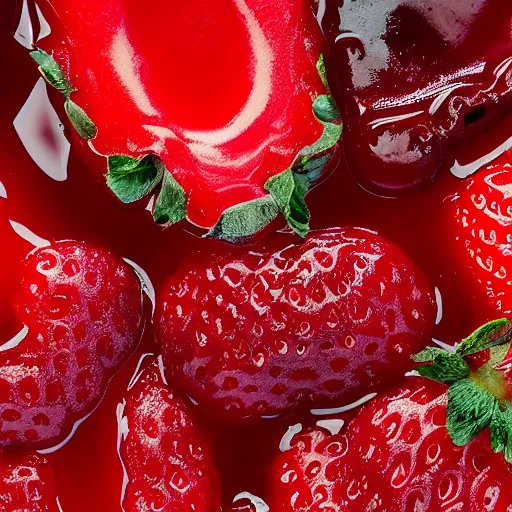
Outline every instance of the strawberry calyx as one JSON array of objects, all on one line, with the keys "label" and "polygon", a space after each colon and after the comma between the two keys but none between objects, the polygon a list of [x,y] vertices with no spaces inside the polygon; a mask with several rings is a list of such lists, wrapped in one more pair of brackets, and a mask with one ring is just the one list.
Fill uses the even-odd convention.
[{"label": "strawberry calyx", "polygon": [[490,429],[491,446],[495,453],[503,452],[505,459],[512,463],[512,384],[510,372],[512,365],[512,322],[507,319],[500,319],[485,324],[461,342],[453,353],[440,348],[428,347],[413,357],[414,361],[421,364],[415,369],[422,376],[448,385],[447,422],[446,426],[453,443],[458,446],[464,446],[486,428]]},{"label": "strawberry calyx", "polygon": [[[227,208],[221,215],[218,221],[204,236],[234,243],[244,242],[263,229],[281,214],[294,232],[304,238],[309,232],[310,214],[304,197],[319,180],[326,165],[330,162],[343,131],[340,113],[330,93],[317,96],[313,101],[312,108],[315,117],[324,129],[317,141],[299,151],[289,168],[269,178],[264,186],[267,195]],[[125,155],[106,156],[108,170],[106,176],[107,187],[124,203],[134,203],[150,195],[155,197],[152,212],[154,221],[165,228],[187,218],[187,196],[185,191],[158,157],[152,154],[147,154],[137,158]],[[47,82],[64,96],[64,107],[71,124],[82,139],[91,141],[97,134],[97,127],[82,108],[71,99],[74,89],[62,68],[51,55],[38,47],[29,54],[38,63],[40,72]],[[328,91],[324,58],[321,53],[316,66],[322,83]]]}]

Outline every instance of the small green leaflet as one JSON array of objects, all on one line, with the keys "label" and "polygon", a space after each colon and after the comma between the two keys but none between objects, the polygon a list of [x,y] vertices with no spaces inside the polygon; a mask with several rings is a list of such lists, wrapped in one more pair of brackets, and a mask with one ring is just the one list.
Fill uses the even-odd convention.
[{"label": "small green leaflet", "polygon": [[340,113],[336,104],[332,96],[326,95],[321,95],[316,98],[313,104],[313,110],[316,116],[320,121],[327,122],[332,122],[340,120]]},{"label": "small green leaflet", "polygon": [[64,75],[61,68],[57,63],[53,57],[43,50],[39,49],[30,52],[30,55],[36,62],[39,66],[39,71],[51,86],[63,93],[67,99],[73,90],[69,82]]},{"label": "small green leaflet", "polygon": [[95,125],[82,108],[81,108],[69,98],[65,100],[64,107],[70,121],[80,137],[87,140],[94,138],[97,133],[97,129]]},{"label": "small green leaflet", "polygon": [[490,348],[512,342],[512,323],[507,319],[500,319],[498,320],[492,321],[482,326],[462,341],[457,350],[460,355],[465,356],[479,352]]},{"label": "small green leaflet", "polygon": [[462,446],[470,442],[477,434],[490,425],[494,412],[495,407],[499,407],[498,399],[476,384],[472,379],[468,378],[456,382],[451,385],[448,391],[447,422],[447,429],[454,444],[458,446]]},{"label": "small green leaflet", "polygon": [[157,165],[153,156],[148,155],[140,159],[122,155],[108,157],[108,172],[106,178],[108,186],[115,195],[124,203],[131,203],[140,200],[150,192],[162,181],[163,175],[163,166]]},{"label": "small green leaflet", "polygon": [[447,352],[440,348],[432,347],[428,347],[421,352],[413,356],[413,360],[418,363],[423,362],[428,362],[433,363],[417,367],[418,373],[423,376],[439,382],[449,384],[462,379],[469,377],[470,373],[469,367],[462,357],[457,354]]},{"label": "small green leaflet", "polygon": [[279,209],[277,204],[271,195],[267,196],[240,204],[226,209],[217,223],[205,236],[205,238],[213,238],[233,243],[242,243],[249,238],[260,231],[277,217]]},{"label": "small green leaflet", "polygon": [[329,89],[329,85],[328,85],[326,69],[325,62],[325,58],[323,54],[320,54],[316,65],[317,71],[324,86],[328,91]]},{"label": "small green leaflet", "polygon": [[302,237],[305,237],[309,231],[309,225],[310,215],[305,200],[305,196],[311,186],[308,177],[294,172],[290,169],[269,179],[265,185],[265,189],[270,192],[289,225],[294,231]]},{"label": "small green leaflet", "polygon": [[502,410],[499,406],[495,406],[490,425],[491,447],[495,453],[502,452],[508,462],[512,462],[512,408],[509,406]]},{"label": "small green leaflet", "polygon": [[[185,192],[168,170],[164,168],[161,188],[155,203],[153,211],[153,217],[156,223],[164,226],[168,226],[176,223],[186,218],[186,197]],[[164,165],[158,162],[158,165]]]}]

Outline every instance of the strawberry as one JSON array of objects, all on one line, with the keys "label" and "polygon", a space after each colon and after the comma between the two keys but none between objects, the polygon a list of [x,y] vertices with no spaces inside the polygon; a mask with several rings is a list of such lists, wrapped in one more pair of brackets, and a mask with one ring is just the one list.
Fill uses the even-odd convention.
[{"label": "strawberry", "polygon": [[57,512],[61,510],[58,503],[54,470],[50,464],[43,456],[30,452],[6,451],[0,454],[0,498],[2,506],[2,512]]},{"label": "strawberry", "polygon": [[349,401],[379,387],[411,368],[410,356],[425,345],[435,317],[435,306],[425,277],[399,249],[373,232],[352,228],[337,228],[314,233],[301,245],[283,245],[280,238],[275,247],[265,246],[248,252],[237,250],[212,254],[206,251],[187,261],[166,283],[160,295],[156,320],[158,337],[169,378],[210,412],[232,419],[273,415],[301,406],[324,407],[340,401]]},{"label": "strawberry", "polygon": [[[341,512],[368,510],[383,512],[461,510],[469,512],[508,511],[512,500],[512,476],[510,467],[498,451],[504,450],[506,459],[511,461],[512,449],[511,422],[501,422],[510,412],[510,403],[494,395],[491,387],[483,386],[485,374],[489,385],[496,370],[488,365],[481,366],[479,371],[472,371],[466,363],[467,357],[480,351],[508,350],[512,335],[512,324],[505,319],[486,325],[464,340],[455,353],[448,353],[436,348],[427,348],[415,359],[429,364],[419,367],[420,374],[447,383],[450,387],[426,378],[412,377],[364,407],[341,435],[329,436],[323,429],[313,429],[292,439],[291,449],[277,457],[269,476],[270,507],[281,512],[308,512],[330,510]],[[488,431],[482,431],[490,424],[491,444]],[[502,382],[497,376],[495,383]]]},{"label": "strawberry", "polygon": [[341,134],[340,116],[327,87],[322,52],[324,42],[312,12],[312,0],[291,2],[268,0],[226,0],[219,4],[201,0],[190,6],[155,2],[143,6],[137,0],[76,1],[71,10],[66,0],[44,0],[38,3],[55,31],[32,54],[47,81],[63,94],[65,111],[79,135],[105,160],[108,187],[122,202],[131,203],[152,195],[152,213],[156,223],[166,226],[187,218],[190,222],[207,230],[207,236],[237,243],[260,231],[282,213],[292,228],[302,236],[308,232],[309,215],[303,196],[320,178],[335,149]]},{"label": "strawberry", "polygon": [[483,2],[455,2],[451,0],[391,0],[374,3],[370,8],[368,2],[334,0],[326,3],[334,12],[341,3],[338,19],[342,22],[336,31],[329,30],[333,56],[332,61],[333,93],[343,110],[343,118],[346,124],[346,157],[350,168],[364,188],[381,195],[394,196],[428,185],[439,171],[449,150],[471,140],[473,136],[484,133],[509,112],[512,105],[512,11],[510,3],[499,0],[487,0]]},{"label": "strawberry", "polygon": [[60,442],[73,431],[75,424],[93,411],[102,397],[109,381],[134,349],[140,337],[143,323],[141,288],[139,280],[129,266],[109,253],[86,244],[74,242],[60,242],[37,249],[28,255],[22,268],[20,290],[13,302],[13,309],[19,323],[24,325],[16,344],[3,345],[0,352],[0,445],[28,445],[40,448],[47,448]]},{"label": "strawberry", "polygon": [[213,463],[209,445],[196,424],[187,404],[168,387],[158,359],[132,380],[127,397],[118,407],[119,443],[119,452],[125,473],[125,483],[123,487],[122,504],[124,512],[143,512],[151,510],[170,512],[219,512],[221,506],[219,477]]},{"label": "strawberry", "polygon": [[455,235],[458,242],[465,252],[464,266],[481,285],[493,305],[504,314],[512,314],[512,152],[508,152],[483,170],[466,179],[460,191],[454,197],[453,201],[456,226]]}]

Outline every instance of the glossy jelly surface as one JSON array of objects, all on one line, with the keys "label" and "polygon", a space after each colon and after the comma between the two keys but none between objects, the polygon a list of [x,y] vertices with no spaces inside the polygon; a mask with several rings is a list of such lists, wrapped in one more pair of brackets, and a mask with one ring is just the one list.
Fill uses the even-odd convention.
[{"label": "glossy jelly surface", "polygon": [[[351,171],[342,163],[330,179],[311,193],[310,202],[314,229],[336,226],[358,226],[377,231],[397,244],[421,267],[438,291],[438,316],[435,338],[451,344],[481,324],[502,314],[467,268],[464,253],[455,240],[455,221],[451,199],[461,190],[463,182],[449,171],[455,162],[470,163],[489,153],[512,134],[512,119],[495,122],[507,113],[510,82],[508,67],[504,67],[495,84],[495,101],[481,98],[482,84],[489,88],[510,54],[510,3],[497,0],[471,2],[475,12],[463,8],[469,3],[442,1],[435,4],[460,10],[461,21],[441,31],[432,12],[408,7],[413,2],[393,2],[388,25],[366,23],[374,29],[358,35],[382,43],[394,60],[372,74],[364,70],[383,65],[367,60],[379,50],[370,48],[360,61],[359,39],[352,35],[335,45],[348,45],[352,50],[343,50],[350,59],[344,65],[337,46],[332,56],[341,60],[333,68],[339,78],[338,88],[348,87],[340,96],[348,127],[344,148]],[[214,242],[201,240],[178,225],[162,232],[143,211],[118,204],[108,193],[92,167],[105,165],[102,158],[91,154],[85,160],[74,144],[58,181],[44,173],[27,152],[12,124],[40,78],[25,49],[11,37],[16,11],[12,1],[0,3],[0,43],[4,56],[4,77],[0,84],[0,144],[2,148],[0,215],[1,256],[0,261],[0,342],[7,341],[19,331],[10,304],[16,291],[19,262],[33,246],[17,233],[28,234],[18,226],[24,226],[40,237],[51,240],[77,239],[90,241],[136,262],[148,273],[158,293],[165,279],[200,245],[203,249]],[[139,348],[111,384],[100,406],[63,448],[47,455],[56,468],[61,507],[64,512],[110,512],[119,510],[123,475],[117,452],[116,406],[122,399],[141,354],[155,351],[152,328],[149,322]],[[217,424],[204,418],[204,425],[213,436],[216,460],[221,473],[226,504],[243,491],[265,496],[264,470],[278,449],[279,440],[291,423],[308,425],[330,416],[307,415],[264,421],[262,425],[239,428]],[[396,167],[369,150],[382,137],[418,137],[417,126],[423,126],[432,143],[432,151],[399,152],[404,164]],[[474,136],[470,144],[460,143],[464,117],[479,117],[471,110],[482,103],[493,119],[483,135]],[[423,114],[372,129],[378,119],[410,113],[412,107],[402,101],[428,85],[435,92],[412,102]],[[372,195],[358,185],[355,176],[368,188],[388,195],[430,179],[436,173],[437,181],[421,193],[389,199]],[[34,135],[43,138],[65,160],[57,133],[47,127],[52,117],[44,110]],[[438,128],[446,119],[447,107],[458,96],[462,108],[453,127],[441,136]],[[462,86],[449,94],[446,102],[439,102],[439,118],[424,114],[443,88],[460,82]],[[193,128],[211,128],[223,123],[223,114],[209,105],[211,117],[199,119]],[[243,43],[233,54],[245,62],[247,51]],[[240,97],[228,96],[233,110],[239,109]],[[369,2],[351,2],[354,18],[358,18],[357,7]],[[404,45],[405,38],[417,38],[418,43]],[[175,79],[172,86],[177,93],[181,84]],[[223,96],[226,90],[218,88],[211,92]],[[359,72],[340,76],[351,67]],[[407,79],[411,76],[424,75],[420,81]],[[137,47],[143,48],[149,41],[140,40]],[[157,96],[165,93],[156,83]],[[184,56],[174,56],[176,66]],[[424,40],[433,41],[427,51]],[[475,44],[476,39],[485,43],[482,47]],[[382,100],[382,111],[375,107]],[[410,22],[418,29],[411,32]],[[228,71],[237,74],[237,66]]]}]

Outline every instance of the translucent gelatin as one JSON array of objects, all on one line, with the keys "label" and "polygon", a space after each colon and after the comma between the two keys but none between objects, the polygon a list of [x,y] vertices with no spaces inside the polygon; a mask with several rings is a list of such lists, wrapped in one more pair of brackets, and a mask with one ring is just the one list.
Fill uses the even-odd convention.
[{"label": "translucent gelatin", "polygon": [[512,2],[500,0],[479,0],[472,2],[464,0],[360,0],[344,2],[340,10],[341,30],[331,34],[334,41],[333,70],[336,81],[338,101],[345,111],[345,149],[349,167],[363,187],[379,195],[392,196],[428,183],[438,173],[447,149],[479,133],[512,108]]}]

